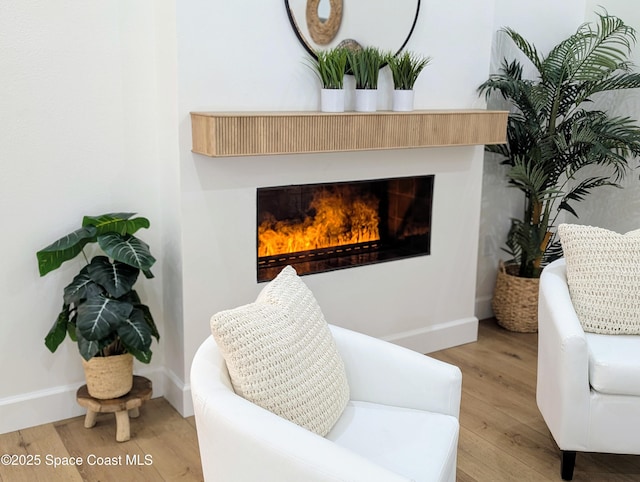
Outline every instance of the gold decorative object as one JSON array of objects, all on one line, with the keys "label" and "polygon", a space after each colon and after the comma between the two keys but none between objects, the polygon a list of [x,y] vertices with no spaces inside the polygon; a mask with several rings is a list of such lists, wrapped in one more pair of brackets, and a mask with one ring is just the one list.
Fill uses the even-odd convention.
[{"label": "gold decorative object", "polygon": [[306,19],[309,32],[314,42],[320,45],[325,45],[331,42],[335,37],[342,21],[342,0],[330,0],[330,11],[328,19],[320,19],[318,13],[318,7],[321,0],[307,0],[306,9]]}]

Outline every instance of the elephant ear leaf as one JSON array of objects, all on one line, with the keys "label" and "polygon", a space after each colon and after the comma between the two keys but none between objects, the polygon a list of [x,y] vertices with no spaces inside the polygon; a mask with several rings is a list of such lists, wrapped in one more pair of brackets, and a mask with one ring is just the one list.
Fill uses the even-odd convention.
[{"label": "elephant ear leaf", "polygon": [[77,306],[82,300],[99,293],[100,289],[91,278],[89,274],[89,269],[88,265],[83,267],[81,271],[75,276],[71,283],[64,288],[64,302],[67,304],[73,304]]},{"label": "elephant ear leaf", "polygon": [[78,306],[76,325],[78,337],[80,340],[80,335],[88,340],[100,340],[106,338],[111,332],[115,331],[122,322],[128,318],[133,308],[131,304],[107,298],[103,295],[98,295],[87,299]]},{"label": "elephant ear leaf", "polygon": [[36,253],[38,262],[40,276],[43,276],[49,272],[54,270],[61,266],[64,262],[73,258],[80,253],[86,244],[90,242],[94,242],[97,230],[92,226],[87,226],[77,230],[58,240]]},{"label": "elephant ear leaf", "polygon": [[137,279],[139,273],[139,269],[124,263],[116,261],[112,264],[107,257],[101,256],[95,256],[86,269],[91,280],[104,288],[112,298],[119,298],[131,290]]},{"label": "elephant ear leaf", "polygon": [[93,340],[88,340],[82,336],[82,334],[78,331],[76,332],[77,338],[78,348],[81,355],[84,359],[88,361],[98,353],[101,349],[99,341]]},{"label": "elephant ear leaf", "polygon": [[151,331],[144,318],[144,315],[142,311],[134,308],[131,313],[128,319],[125,320],[118,326],[117,333],[120,338],[127,348],[133,348],[139,351],[145,352],[148,351],[151,343]]},{"label": "elephant ear leaf", "polygon": [[139,309],[144,313],[144,318],[151,331],[151,334],[158,342],[160,338],[159,332],[152,316],[149,308],[145,305],[140,304],[135,307]]},{"label": "elephant ear leaf", "polygon": [[96,227],[98,236],[110,232],[118,233],[124,236],[133,234],[138,230],[142,228],[149,228],[150,223],[147,218],[141,217],[130,219],[135,213],[111,213],[98,216],[85,216],[83,219],[83,226],[92,226]]},{"label": "elephant ear leaf", "polygon": [[150,253],[149,246],[144,242],[133,236],[125,236],[115,233],[106,233],[98,237],[98,243],[104,252],[113,259],[137,268],[147,273],[156,260]]},{"label": "elephant ear leaf", "polygon": [[56,351],[58,347],[66,337],[67,331],[67,326],[69,322],[70,314],[70,307],[66,303],[63,307],[50,331],[45,338],[45,345],[52,353]]},{"label": "elephant ear leaf", "polygon": [[130,353],[139,361],[146,364],[150,363],[152,355],[152,354],[151,350],[141,351],[129,346],[126,346],[127,351]]}]

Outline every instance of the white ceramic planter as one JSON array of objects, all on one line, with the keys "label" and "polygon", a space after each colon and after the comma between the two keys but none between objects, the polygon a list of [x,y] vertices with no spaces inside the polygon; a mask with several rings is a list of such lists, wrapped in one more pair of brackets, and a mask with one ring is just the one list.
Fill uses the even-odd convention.
[{"label": "white ceramic planter", "polygon": [[344,112],[345,108],[345,89],[321,89],[321,112]]},{"label": "white ceramic planter", "polygon": [[378,93],[377,89],[355,89],[355,111],[360,112],[375,112],[377,109],[377,101]]},{"label": "white ceramic planter", "polygon": [[394,90],[392,97],[392,110],[397,112],[412,111],[414,104],[414,90]]}]

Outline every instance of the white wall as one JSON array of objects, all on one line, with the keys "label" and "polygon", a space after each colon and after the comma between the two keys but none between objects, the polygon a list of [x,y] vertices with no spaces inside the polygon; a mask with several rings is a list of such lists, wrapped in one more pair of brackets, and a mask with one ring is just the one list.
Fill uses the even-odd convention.
[{"label": "white wall", "polygon": [[[2,79],[0,93],[0,158],[3,166],[0,178],[0,208],[4,227],[0,242],[2,259],[0,320],[0,433],[82,413],[75,401],[75,391],[84,378],[76,345],[67,341],[52,355],[42,343],[62,304],[62,290],[81,266],[80,259],[41,279],[38,274],[35,252],[79,226],[83,215],[117,211],[135,211],[151,219],[151,229],[140,233],[158,259],[154,280],[141,280],[138,285],[142,297],[148,302],[163,335],[166,329],[161,300],[168,295],[163,289],[164,274],[172,268],[165,263],[179,240],[179,226],[175,232],[173,208],[179,203],[176,158],[176,121],[167,120],[175,109],[175,93],[171,96],[171,75],[176,79],[170,51],[159,50],[170,31],[155,29],[171,16],[170,2],[138,1],[89,2],[20,0],[0,2],[0,70]],[[162,347],[154,344],[154,358],[150,366],[141,367],[153,378],[155,395],[163,394],[165,358]],[[173,147],[166,145],[173,135]]]}]

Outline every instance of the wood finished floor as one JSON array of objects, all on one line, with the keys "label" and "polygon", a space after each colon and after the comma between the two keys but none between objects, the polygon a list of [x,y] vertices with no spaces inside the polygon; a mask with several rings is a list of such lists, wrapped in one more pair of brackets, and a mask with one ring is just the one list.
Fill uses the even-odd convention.
[{"label": "wood finished floor", "polygon": [[[460,421],[461,425],[458,458],[458,481],[534,481],[559,480],[559,453],[536,407],[535,396],[537,335],[513,333],[501,329],[491,319],[480,323],[478,342],[433,353],[434,357],[459,366],[463,373],[463,389]],[[112,414],[100,414],[95,428],[85,429],[80,417],[0,435],[0,454],[41,455],[40,467],[0,466],[0,482],[66,481],[113,482],[158,481],[201,481],[202,477],[194,417],[182,418],[163,398],[152,400],[142,407],[140,417],[131,421],[131,441],[115,443],[115,422]],[[640,481],[640,456],[593,454],[578,454],[574,481]],[[82,466],[52,468],[45,458],[47,454],[57,457],[81,456],[84,462]],[[103,457],[120,465],[89,465],[89,455]],[[127,456],[130,462],[138,460],[139,464],[126,464]]]}]

